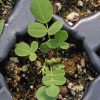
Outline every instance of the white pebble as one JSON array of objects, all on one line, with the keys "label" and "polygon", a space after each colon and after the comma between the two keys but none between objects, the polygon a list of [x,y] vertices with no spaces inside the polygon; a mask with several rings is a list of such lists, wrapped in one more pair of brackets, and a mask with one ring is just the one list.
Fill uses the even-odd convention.
[{"label": "white pebble", "polygon": [[78,72],[79,73],[83,72],[82,71],[82,66],[78,65],[77,64]]},{"label": "white pebble", "polygon": [[55,3],[55,7],[56,6],[59,8],[56,10],[60,11],[62,7],[61,3],[57,2],[59,3]]},{"label": "white pebble", "polygon": [[85,67],[85,59],[83,57],[81,60],[81,66],[84,67]]},{"label": "white pebble", "polygon": [[68,16],[67,14],[67,18],[66,16],[67,20],[73,20],[78,17],[79,17],[79,14],[75,12],[71,12]]},{"label": "white pebble", "polygon": [[77,6],[83,7],[84,4],[83,3],[81,0],[79,0],[77,4],[79,5]]},{"label": "white pebble", "polygon": [[82,91],[83,90],[83,86],[82,85],[79,85],[75,86],[71,89],[74,91],[79,92],[77,91]]},{"label": "white pebble", "polygon": [[70,89],[73,87],[73,83],[69,83],[67,87]]},{"label": "white pebble", "polygon": [[33,89],[33,85],[30,85],[30,89]]},{"label": "white pebble", "polygon": [[16,57],[10,57],[10,61],[17,63],[19,62],[18,58]]}]

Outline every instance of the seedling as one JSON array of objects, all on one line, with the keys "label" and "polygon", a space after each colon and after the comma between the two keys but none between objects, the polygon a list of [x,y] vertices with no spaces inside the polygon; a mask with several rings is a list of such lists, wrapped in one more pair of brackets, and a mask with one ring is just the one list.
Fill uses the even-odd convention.
[{"label": "seedling", "polygon": [[29,56],[30,61],[32,61],[36,60],[37,56],[35,52],[38,48],[38,43],[35,41],[34,40],[31,44],[31,45],[30,47],[27,43],[23,42],[20,43],[16,45],[15,53],[19,56]]},{"label": "seedling", "polygon": [[[67,49],[69,48],[69,44],[64,41],[66,41],[68,37],[68,33],[64,30],[61,30],[64,23],[62,21],[58,21],[54,22],[49,28],[48,22],[51,20],[53,13],[53,8],[49,0],[32,0],[32,2],[31,11],[34,17],[36,18],[37,22],[33,23],[31,23],[28,27],[28,34],[34,38],[38,39],[46,37],[44,38],[46,38],[45,42],[41,43],[36,42],[38,41],[33,41],[30,47],[27,43],[23,42],[17,44],[15,50],[16,55],[21,56],[29,56],[29,60],[31,61],[35,61],[37,57],[38,58],[39,58],[37,54],[35,53],[37,50],[42,52],[43,53],[47,53],[47,54],[54,49],[58,52],[58,49]],[[44,86],[40,87],[36,93],[36,96],[38,100],[56,100],[57,96],[59,92],[60,91],[59,86],[64,84],[66,81],[64,69],[64,65],[61,64],[61,58],[52,58],[47,60],[46,57],[44,63],[42,66],[40,66],[43,77],[42,79],[43,85]]]},{"label": "seedling", "polygon": [[60,58],[53,58],[50,60],[46,60],[44,64],[44,66],[43,64],[41,71],[42,69],[43,79],[42,77],[43,86],[39,88],[37,92],[36,91],[36,96],[38,99],[39,100],[53,100],[51,99],[56,100],[57,96],[60,91],[60,90],[59,86],[64,84],[66,81],[66,79],[64,75],[65,75],[64,66],[64,65],[57,63],[60,62]]}]

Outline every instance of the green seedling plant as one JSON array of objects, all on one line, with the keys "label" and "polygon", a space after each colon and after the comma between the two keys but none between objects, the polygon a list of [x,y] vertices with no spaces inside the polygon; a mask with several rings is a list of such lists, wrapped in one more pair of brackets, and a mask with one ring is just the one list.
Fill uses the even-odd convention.
[{"label": "green seedling plant", "polygon": [[61,60],[60,62],[60,58],[53,58],[49,60],[46,60],[44,64],[45,65],[43,65],[41,70],[42,70],[43,77],[42,80],[43,86],[39,88],[37,92],[36,91],[36,96],[38,100],[56,100],[57,98],[58,93],[59,95],[60,90],[59,86],[64,84],[66,81],[66,79],[64,75],[65,75],[64,66],[63,64],[60,64]]},{"label": "green seedling plant", "polygon": [[[65,50],[69,48],[69,45],[66,41],[68,37],[68,33],[64,30],[62,30],[62,27],[64,23],[63,21],[58,21],[54,22],[51,26],[48,25],[48,21],[49,23],[51,19],[53,14],[53,8],[49,0],[32,0],[31,11],[36,20],[36,22],[32,23],[28,26],[28,33],[31,37],[36,38],[38,41],[34,41],[30,44],[30,45],[24,42],[19,42],[21,43],[16,44],[15,52],[17,56],[24,57],[28,56],[30,61],[34,61],[38,58],[40,59],[38,55],[36,54],[38,50],[39,51],[43,53],[43,54],[46,53],[48,54],[50,51],[54,50],[58,51],[58,49],[65,49]],[[64,67],[65,66],[61,64],[61,60],[60,58],[56,58],[46,59],[46,57],[44,63],[41,67],[41,72],[43,76],[42,80],[43,86],[38,89],[36,93],[36,96],[38,100],[56,100],[60,90],[59,86],[63,85],[66,81]],[[45,42],[39,43],[41,42],[38,42],[41,38],[46,38]]]}]

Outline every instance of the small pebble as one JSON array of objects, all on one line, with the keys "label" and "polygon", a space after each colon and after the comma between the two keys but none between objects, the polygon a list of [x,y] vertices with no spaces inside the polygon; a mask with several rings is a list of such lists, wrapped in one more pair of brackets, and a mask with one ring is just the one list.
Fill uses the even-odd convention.
[{"label": "small pebble", "polygon": [[82,91],[84,87],[81,85],[76,85],[78,86],[73,86],[72,90],[76,92],[81,91]]},{"label": "small pebble", "polygon": [[10,57],[10,61],[12,62],[19,63],[19,61],[17,57]]},{"label": "small pebble", "polygon": [[76,78],[78,78],[78,75],[76,74],[73,76]]},{"label": "small pebble", "polygon": [[81,66],[84,67],[85,67],[85,59],[83,57],[81,60]]},{"label": "small pebble", "polygon": [[58,3],[54,3],[54,13],[56,13],[60,11],[62,7],[62,5],[59,1]]},{"label": "small pebble", "polygon": [[95,79],[90,76],[88,76],[89,80],[91,80],[91,81]]},{"label": "small pebble", "polygon": [[60,93],[65,96],[67,92],[67,90],[66,86],[61,86],[60,89]]},{"label": "small pebble", "polygon": [[85,74],[87,72],[85,68],[83,71]]},{"label": "small pebble", "polygon": [[39,67],[42,65],[41,62],[42,61],[36,61],[36,66]]},{"label": "small pebble", "polygon": [[76,93],[75,92],[75,91],[71,90],[71,93],[74,97]]},{"label": "small pebble", "polygon": [[77,66],[78,70],[78,74],[82,72],[82,66],[78,65]]},{"label": "small pebble", "polygon": [[87,8],[87,13],[89,14],[93,13],[88,9]]},{"label": "small pebble", "polygon": [[33,85],[30,85],[30,89],[34,90],[33,89]]},{"label": "small pebble", "polygon": [[72,88],[74,84],[73,83],[69,83],[67,87],[70,89]]},{"label": "small pebble", "polygon": [[24,72],[28,71],[28,67],[25,65],[22,66],[22,71]]},{"label": "small pebble", "polygon": [[84,3],[83,5],[83,2],[80,0],[77,2],[78,7],[83,7]]},{"label": "small pebble", "polygon": [[72,22],[68,22],[69,25],[72,26],[73,26],[73,23]]},{"label": "small pebble", "polygon": [[25,77],[25,74],[22,74],[22,77]]},{"label": "small pebble", "polygon": [[71,12],[68,16],[67,14],[67,18],[66,16],[67,20],[72,21],[80,16],[79,15],[79,14],[75,12]]},{"label": "small pebble", "polygon": [[57,100],[63,100],[62,94],[59,94],[57,98]]}]

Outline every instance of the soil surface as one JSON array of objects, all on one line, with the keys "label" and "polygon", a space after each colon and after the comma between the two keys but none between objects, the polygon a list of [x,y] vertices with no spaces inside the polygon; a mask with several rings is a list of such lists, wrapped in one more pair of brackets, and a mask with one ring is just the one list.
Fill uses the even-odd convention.
[{"label": "soil surface", "polygon": [[11,13],[16,2],[17,1],[19,0],[2,0],[3,2],[4,3],[0,4],[0,19],[5,19],[6,20]]},{"label": "soil surface", "polygon": [[51,0],[52,3],[54,7],[54,12],[63,17],[68,24],[72,25],[80,19],[80,18],[91,15],[92,14],[95,12],[100,11],[100,0]]},{"label": "soil surface", "polygon": [[[82,49],[81,50],[81,46],[79,49],[79,46],[72,44],[71,44],[69,49],[66,51],[59,51],[59,57],[63,58],[62,63],[63,64],[65,65],[66,79],[67,80],[65,84],[59,88],[61,89],[59,94],[58,96],[58,100],[81,100],[81,99],[84,94],[85,90],[86,90],[89,83],[91,81],[97,76],[97,72],[96,74],[91,68],[91,66],[86,57],[86,55]],[[6,81],[8,85],[10,90],[13,97],[13,100],[36,100],[35,95],[36,90],[42,85],[42,80],[41,82],[42,76],[40,72],[39,74],[39,66],[43,65],[42,64],[42,61],[39,59],[38,58],[35,62],[31,62],[27,59],[29,58],[21,58],[16,56],[14,52],[14,50],[13,48],[9,55],[7,60],[3,64],[3,68],[5,65],[5,71],[7,72],[6,77]],[[46,55],[41,55],[41,53],[39,57],[44,61],[44,59],[48,56]],[[49,53],[49,56],[53,56],[56,57],[55,55],[55,51],[53,51]]]}]

